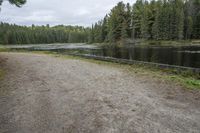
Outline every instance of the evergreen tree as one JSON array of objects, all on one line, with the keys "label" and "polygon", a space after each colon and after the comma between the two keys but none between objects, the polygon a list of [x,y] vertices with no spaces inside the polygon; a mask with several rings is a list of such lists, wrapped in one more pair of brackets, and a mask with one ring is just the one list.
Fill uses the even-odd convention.
[{"label": "evergreen tree", "polygon": [[140,24],[141,22],[140,26],[141,24],[140,30],[141,28],[141,38],[147,39],[150,38],[149,27],[149,15],[148,17],[149,13],[148,15],[149,10],[148,7],[148,3],[146,0],[142,7],[143,9],[142,8],[143,12],[141,16],[141,19]]},{"label": "evergreen tree", "polygon": [[108,40],[107,35],[108,37],[108,16],[106,15],[103,20],[102,24],[101,31],[102,42],[107,42]]},{"label": "evergreen tree", "polygon": [[127,28],[128,30],[128,23],[125,19],[123,23],[122,23],[121,36],[121,40],[123,41],[129,37],[129,34]]},{"label": "evergreen tree", "polygon": [[133,25],[135,33],[134,31],[135,36],[134,34],[134,36],[137,38],[140,38],[141,36],[141,24],[143,12],[143,1],[141,0],[137,0],[135,4],[133,6],[132,16],[133,18]]}]

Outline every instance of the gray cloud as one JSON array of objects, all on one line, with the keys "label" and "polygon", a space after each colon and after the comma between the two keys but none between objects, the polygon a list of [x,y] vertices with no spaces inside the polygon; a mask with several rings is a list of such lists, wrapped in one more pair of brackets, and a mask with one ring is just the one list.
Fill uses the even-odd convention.
[{"label": "gray cloud", "polygon": [[[1,8],[0,17],[0,21],[19,24],[22,25],[32,25],[30,24],[43,25],[48,24],[53,25],[62,24],[69,25],[67,24],[74,25],[78,25],[89,26],[93,23],[101,19],[105,16],[105,14],[109,12],[112,7],[116,5],[117,1],[118,2],[122,0],[26,0],[29,1],[21,8],[14,7],[13,5],[8,4],[8,2],[4,2]],[[125,2],[130,2],[132,5],[134,0],[123,0]]]}]

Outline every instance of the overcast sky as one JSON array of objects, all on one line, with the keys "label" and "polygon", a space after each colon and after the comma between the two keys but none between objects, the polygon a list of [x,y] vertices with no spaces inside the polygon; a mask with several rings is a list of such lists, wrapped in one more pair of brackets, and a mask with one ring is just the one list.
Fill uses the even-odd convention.
[{"label": "overcast sky", "polygon": [[[33,24],[38,25],[44,25],[48,24],[53,25],[61,24],[70,25],[74,25],[91,26],[91,24],[101,19],[105,16],[106,13],[109,13],[110,9],[115,6],[118,2],[122,0],[27,0],[27,3],[22,8],[18,8],[14,6],[9,4],[8,2],[4,2],[2,6],[1,7],[0,17],[0,21],[11,23],[14,23],[22,25],[29,25]],[[126,4],[128,2],[132,4],[136,1],[134,0],[123,0]]]}]

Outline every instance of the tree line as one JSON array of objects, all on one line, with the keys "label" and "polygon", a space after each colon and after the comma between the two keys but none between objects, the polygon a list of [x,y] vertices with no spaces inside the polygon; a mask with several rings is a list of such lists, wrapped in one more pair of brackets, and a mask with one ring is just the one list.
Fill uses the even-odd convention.
[{"label": "tree line", "polygon": [[200,0],[153,0],[149,1],[145,0],[137,0],[136,3],[131,6],[129,3],[125,4],[123,2],[119,2],[103,19],[92,25],[89,36],[89,42],[91,43],[114,42],[130,40],[138,39],[153,40],[171,40],[196,39],[200,39]]},{"label": "tree line", "polygon": [[[0,23],[0,44],[26,44],[49,43],[81,43],[85,42],[92,43],[107,43],[124,42],[128,41],[132,42],[137,39],[150,40],[181,40],[200,39],[200,0],[137,0],[133,5],[127,4],[120,2],[101,20],[92,25],[93,26],[89,28],[85,28],[81,26],[68,26],[60,25],[51,27],[47,24],[46,26],[20,26],[13,24],[4,23]],[[25,0],[9,0],[10,3],[19,6],[19,7],[27,1]],[[0,0],[0,6],[1,4],[3,0]]]},{"label": "tree line", "polygon": [[27,26],[20,26],[13,24],[4,23],[0,23],[0,44],[28,44],[55,43],[81,43],[88,42],[88,38],[89,30],[90,29],[79,26],[68,26],[60,25],[52,27],[48,26],[50,25],[42,26],[37,26],[33,25],[29,27]]}]

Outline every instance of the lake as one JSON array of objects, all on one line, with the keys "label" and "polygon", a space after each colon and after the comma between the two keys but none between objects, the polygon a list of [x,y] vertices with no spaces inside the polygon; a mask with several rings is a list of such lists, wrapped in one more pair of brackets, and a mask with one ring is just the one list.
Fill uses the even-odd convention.
[{"label": "lake", "polygon": [[123,59],[140,61],[158,63],[172,65],[188,67],[196,68],[200,68],[200,46],[197,45],[193,46],[175,46],[177,47],[171,46],[135,46],[131,45],[127,46],[96,46],[84,44],[42,44],[38,45],[17,45],[5,46],[9,48],[19,49],[40,50],[45,50],[58,52],[64,54],[76,54],[106,57],[110,57],[119,59]]}]

